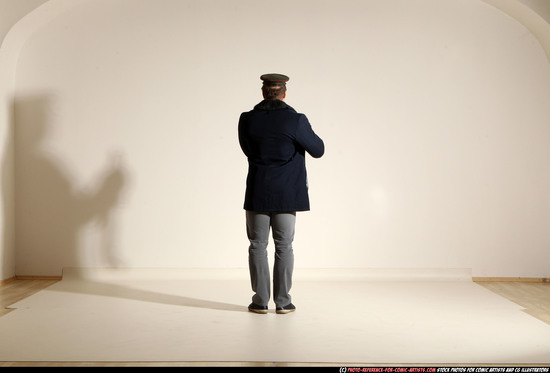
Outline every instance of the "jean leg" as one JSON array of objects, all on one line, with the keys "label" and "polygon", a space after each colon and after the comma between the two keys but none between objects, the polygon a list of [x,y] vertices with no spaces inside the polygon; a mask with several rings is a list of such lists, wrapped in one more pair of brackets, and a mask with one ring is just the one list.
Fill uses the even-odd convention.
[{"label": "jean leg", "polygon": [[249,251],[249,267],[252,290],[255,293],[252,298],[252,302],[261,306],[267,306],[270,298],[270,274],[268,261],[267,248],[268,244],[271,218],[269,214],[249,211],[246,212],[247,235],[250,242]]},{"label": "jean leg", "polygon": [[273,233],[273,237],[275,245],[275,257],[273,281],[273,293],[276,306],[285,306],[291,303],[291,297],[289,293],[292,285],[292,279],[294,264],[293,243],[295,232],[296,212],[290,212],[288,213],[276,213],[272,214],[271,222]]}]

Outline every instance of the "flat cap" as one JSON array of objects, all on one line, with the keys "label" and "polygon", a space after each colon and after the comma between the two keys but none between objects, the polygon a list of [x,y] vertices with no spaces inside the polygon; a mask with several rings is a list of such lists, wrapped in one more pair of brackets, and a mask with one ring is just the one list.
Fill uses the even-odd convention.
[{"label": "flat cap", "polygon": [[276,73],[272,73],[268,74],[264,74],[259,78],[265,83],[263,84],[274,85],[282,85],[287,84],[285,83],[289,81],[289,77],[285,75]]}]

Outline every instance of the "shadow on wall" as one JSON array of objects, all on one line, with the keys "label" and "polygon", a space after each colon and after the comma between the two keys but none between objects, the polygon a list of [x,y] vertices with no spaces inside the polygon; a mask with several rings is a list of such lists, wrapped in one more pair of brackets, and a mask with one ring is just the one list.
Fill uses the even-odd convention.
[{"label": "shadow on wall", "polygon": [[47,138],[53,122],[53,101],[47,94],[28,97],[18,97],[14,100],[15,146],[15,227],[16,269],[17,275],[61,275],[63,266],[82,266],[80,249],[78,245],[79,234],[85,225],[95,221],[101,229],[101,242],[94,256],[100,257],[105,265],[118,266],[117,254],[113,245],[115,232],[113,210],[119,200],[126,181],[125,171],[119,158],[109,159],[107,166],[96,182],[86,192],[75,190],[75,183],[62,160],[57,158],[52,151],[48,151]]}]

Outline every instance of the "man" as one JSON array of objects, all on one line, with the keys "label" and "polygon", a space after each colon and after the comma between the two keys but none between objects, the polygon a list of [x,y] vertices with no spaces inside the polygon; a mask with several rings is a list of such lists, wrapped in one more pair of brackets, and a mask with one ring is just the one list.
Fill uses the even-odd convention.
[{"label": "man", "polygon": [[249,251],[249,266],[252,289],[254,294],[248,311],[264,314],[268,312],[268,303],[271,295],[267,248],[271,227],[275,246],[275,261],[273,271],[273,297],[276,307],[276,313],[287,313],[295,311],[289,292],[291,287],[294,262],[292,245],[297,211],[306,211],[310,209],[305,161],[305,152],[318,159],[324,154],[324,142],[314,133],[306,116],[298,113],[283,101],[286,97],[286,83],[290,80],[287,76],[280,74],[266,74],[259,77],[263,82],[262,91],[264,99],[250,111],[241,114],[238,129],[240,145],[249,162],[244,207],[246,214],[247,235],[250,242]]}]

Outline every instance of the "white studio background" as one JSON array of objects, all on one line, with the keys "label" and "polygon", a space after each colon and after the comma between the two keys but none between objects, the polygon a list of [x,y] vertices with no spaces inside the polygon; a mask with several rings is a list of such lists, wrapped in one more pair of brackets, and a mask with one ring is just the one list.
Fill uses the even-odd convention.
[{"label": "white studio background", "polygon": [[472,268],[473,276],[550,276],[550,125],[550,68],[542,47],[523,25],[481,0],[283,0],[276,3],[253,0],[82,0],[41,27],[26,41],[18,60],[15,89],[16,274],[59,275],[63,267],[206,268],[247,267],[247,242],[242,208],[247,164],[237,142],[237,117],[261,100],[259,75],[269,72],[289,74],[287,102],[309,118],[315,131],[326,141],[325,157],[307,160],[312,211],[298,216],[295,250],[297,267],[322,268]]}]

